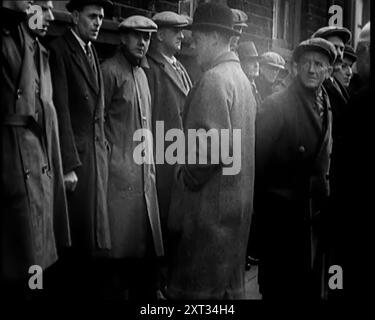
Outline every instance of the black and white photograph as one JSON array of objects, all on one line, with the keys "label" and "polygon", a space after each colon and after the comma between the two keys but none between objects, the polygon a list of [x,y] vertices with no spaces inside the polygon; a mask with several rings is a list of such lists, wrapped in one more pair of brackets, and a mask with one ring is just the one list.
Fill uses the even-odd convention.
[{"label": "black and white photograph", "polygon": [[374,204],[370,178],[373,128],[371,82],[371,0],[126,0],[2,1],[1,5],[1,140],[0,251],[0,292],[5,301],[112,301],[136,304],[134,315],[161,319],[187,315],[229,315],[236,319],[237,302],[343,303],[365,295],[357,286],[371,251],[364,250]]}]

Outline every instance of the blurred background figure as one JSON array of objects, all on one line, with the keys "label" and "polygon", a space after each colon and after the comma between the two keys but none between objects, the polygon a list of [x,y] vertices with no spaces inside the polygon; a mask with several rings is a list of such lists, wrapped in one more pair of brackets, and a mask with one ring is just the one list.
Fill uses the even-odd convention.
[{"label": "blurred background figure", "polygon": [[[243,29],[248,27],[247,23],[248,17],[246,13],[241,10],[232,8],[231,9],[233,17],[233,28],[242,34]],[[241,35],[236,35],[231,38],[230,46],[231,50],[232,51],[237,52],[239,42]]]},{"label": "blurred background figure", "polygon": [[346,45],[344,50],[343,59],[341,66],[334,71],[334,76],[338,82],[339,81],[347,90],[348,88],[351,80],[353,76],[352,66],[357,59],[356,55],[352,46],[348,45]]},{"label": "blurred background figure", "polygon": [[282,56],[275,52],[270,52],[265,53],[261,55],[260,68],[260,75],[255,81],[260,94],[263,100],[268,96],[274,93],[274,85],[280,71],[285,69],[285,61]]},{"label": "blurred background figure", "polygon": [[254,42],[250,41],[240,43],[237,50],[238,54],[241,64],[243,70],[250,82],[252,87],[254,97],[256,98],[257,110],[260,105],[262,101],[261,96],[258,91],[256,85],[255,80],[259,75],[259,63],[260,57],[255,46]]}]

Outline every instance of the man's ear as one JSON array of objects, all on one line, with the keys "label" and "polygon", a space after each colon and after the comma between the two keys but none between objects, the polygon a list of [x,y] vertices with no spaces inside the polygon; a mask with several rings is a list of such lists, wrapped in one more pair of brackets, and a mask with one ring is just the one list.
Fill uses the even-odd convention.
[{"label": "man's ear", "polygon": [[122,32],[120,34],[120,40],[122,45],[126,43],[127,41],[127,34]]},{"label": "man's ear", "polygon": [[74,25],[77,25],[79,20],[79,11],[75,10],[73,10],[72,14],[71,12],[72,21]]},{"label": "man's ear", "polygon": [[158,30],[156,33],[156,39],[161,42],[163,42],[164,38],[164,34],[163,30]]}]

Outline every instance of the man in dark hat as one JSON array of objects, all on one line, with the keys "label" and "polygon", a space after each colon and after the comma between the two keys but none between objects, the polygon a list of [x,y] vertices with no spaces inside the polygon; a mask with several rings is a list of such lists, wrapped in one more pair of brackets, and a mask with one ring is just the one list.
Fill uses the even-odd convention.
[{"label": "man in dark hat", "polygon": [[[4,1],[1,10],[2,31],[1,78],[0,90],[2,99],[1,122],[1,187],[1,197],[0,206],[2,210],[0,217],[1,248],[0,289],[2,296],[10,298],[33,296],[38,290],[31,290],[27,283],[31,275],[28,269],[36,264],[45,272],[57,261],[61,248],[68,245],[70,241],[66,200],[63,179],[60,148],[58,136],[56,115],[52,100],[52,92],[47,50],[40,44],[38,37],[45,34],[29,28],[28,19],[26,15],[27,1]],[[43,30],[48,29],[49,22],[54,19],[51,11],[52,1],[34,1],[43,8],[42,23]]]},{"label": "man in dark hat", "polygon": [[108,7],[109,1],[72,0],[66,5],[71,14],[73,26],[62,36],[53,41],[50,46],[50,65],[51,63],[54,100],[58,118],[64,176],[67,192],[72,240],[72,248],[66,255],[57,276],[61,281],[61,285],[72,294],[82,295],[97,294],[100,286],[100,278],[96,281],[97,274],[104,275],[96,270],[98,263],[96,257],[111,249],[111,243],[106,199],[108,172],[107,160],[108,156],[108,147],[104,132],[104,87],[98,58],[92,42],[97,39],[104,17],[104,7]]},{"label": "man in dark hat", "polygon": [[157,32],[157,26],[151,19],[136,15],[126,19],[118,25],[121,37],[121,46],[115,55],[102,64],[102,68],[105,90],[105,108],[107,116],[105,128],[111,151],[109,165],[108,205],[112,247],[108,254],[113,260],[113,269],[110,273],[117,276],[120,281],[113,280],[118,287],[119,293],[126,294],[129,300],[140,299],[156,299],[156,257],[164,256],[164,251],[156,186],[155,165],[153,160],[152,141],[147,142],[145,152],[151,157],[152,161],[145,163],[136,162],[133,154],[139,142],[133,138],[136,132],[143,131],[151,132],[152,128],[151,115],[151,97],[147,79],[143,69],[148,67],[145,57],[148,50],[152,32]]},{"label": "man in dark hat", "polygon": [[318,230],[320,226],[320,213],[321,207],[329,191],[327,177],[331,143],[331,116],[328,97],[322,85],[329,73],[336,54],[334,46],[324,39],[316,38],[301,42],[293,53],[293,60],[297,65],[297,74],[288,88],[272,95],[264,101],[257,115],[256,136],[256,163],[255,210],[258,220],[260,238],[260,255],[259,276],[260,290],[264,299],[274,300],[287,299],[315,299],[320,297],[321,272],[322,266]]},{"label": "man in dark hat", "polygon": [[[168,271],[166,296],[171,299],[240,299],[245,297],[245,275],[244,264],[251,217],[254,171],[254,139],[256,107],[250,84],[241,68],[238,58],[235,53],[230,51],[230,38],[239,33],[233,29],[233,18],[229,8],[218,4],[208,3],[198,7],[195,12],[192,26],[193,36],[193,47],[196,53],[197,61],[203,71],[202,76],[190,92],[184,108],[183,118],[186,152],[183,163],[179,163],[176,169],[176,180],[172,193],[171,205],[168,217]],[[234,172],[226,172],[228,164],[227,152],[234,155],[232,161],[242,161],[242,167]],[[227,145],[217,146],[218,137],[207,140],[207,134],[224,134],[229,133]],[[191,131],[206,132],[199,136],[199,149],[195,140],[187,139]],[[236,138],[233,129],[239,129],[242,135]]]},{"label": "man in dark hat", "polygon": [[353,76],[352,66],[357,59],[354,50],[350,45],[346,45],[344,50],[343,57],[343,61],[341,65],[334,72],[334,76],[337,81],[338,81],[347,89],[349,88],[350,82]]},{"label": "man in dark hat", "polygon": [[241,64],[243,70],[250,82],[253,90],[253,94],[256,100],[257,108],[259,107],[262,101],[260,94],[257,89],[256,85],[255,80],[259,75],[259,62],[261,58],[258,54],[254,42],[250,41],[246,42],[241,42],[238,47],[237,51]]}]

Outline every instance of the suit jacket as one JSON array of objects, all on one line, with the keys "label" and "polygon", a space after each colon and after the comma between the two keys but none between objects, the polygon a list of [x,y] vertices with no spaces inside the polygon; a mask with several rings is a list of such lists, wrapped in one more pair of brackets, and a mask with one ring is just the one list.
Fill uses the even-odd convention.
[{"label": "suit jacket", "polygon": [[68,30],[62,37],[58,38],[51,43],[51,56],[50,61],[53,72],[52,76],[54,92],[54,102],[56,107],[59,123],[64,174],[74,170],[78,177],[78,183],[74,192],[68,192],[69,208],[73,246],[82,248],[93,254],[103,249],[107,249],[111,247],[106,195],[108,174],[108,162],[107,143],[104,132],[104,89],[102,77],[96,52],[94,47],[92,47],[98,72],[98,78],[94,73],[83,50],[72,32]]},{"label": "suit jacket", "polygon": [[[156,148],[156,121],[163,121],[163,128],[157,132],[164,135],[168,130],[173,128],[182,129],[182,116],[184,104],[188,94],[192,86],[189,76],[185,69],[179,61],[176,62],[183,72],[186,80],[187,87],[185,87],[180,75],[164,57],[159,53],[155,51],[150,51],[147,56],[149,65],[145,70],[149,83],[151,95],[152,117],[152,128],[154,139],[155,160],[158,162],[159,157],[164,156],[168,146],[173,142],[165,142],[164,148]],[[164,163],[156,163],[156,177],[159,205],[162,221],[163,223],[167,218],[169,209],[171,192],[173,181],[174,166],[164,162]]]},{"label": "suit jacket", "polygon": [[[141,67],[132,65],[125,56],[121,48],[115,56],[105,61],[102,66],[105,88],[106,123],[105,127],[110,146],[108,202],[113,247],[109,255],[116,258],[135,257],[144,257],[155,253],[158,257],[164,254],[155,180],[155,167],[153,162],[140,164],[135,162],[134,153],[141,143],[134,139],[134,133],[141,129],[151,131],[151,98],[145,73]],[[152,141],[150,141],[149,151],[152,157]]]},{"label": "suit jacket", "polygon": [[[321,293],[319,285],[322,268],[319,232],[321,213],[325,200],[329,194],[328,176],[332,143],[331,132],[331,112],[327,95],[323,90],[324,104],[324,120],[322,121],[315,110],[314,95],[303,87],[297,76],[288,88],[267,98],[263,103],[257,116],[256,127],[256,152],[255,207],[260,236],[260,284],[262,292],[267,296],[280,297],[281,290],[304,296],[312,294],[319,297]],[[312,271],[318,275],[311,288]],[[293,269],[289,270],[289,263],[284,266],[283,261],[293,263]]]},{"label": "suit jacket", "polygon": [[[52,100],[52,89],[47,50],[35,39],[31,37],[24,23],[20,26],[14,27],[13,32],[17,34],[20,42],[18,47],[10,29],[2,28],[1,75],[0,95],[2,100],[1,109],[1,202],[0,229],[1,233],[0,248],[0,280],[24,280],[28,275],[28,270],[31,265],[38,265],[45,269],[54,263],[58,257],[58,249],[69,245],[70,241],[67,205],[63,180],[58,127],[55,109]],[[39,71],[34,60],[34,53],[38,54]]]}]

